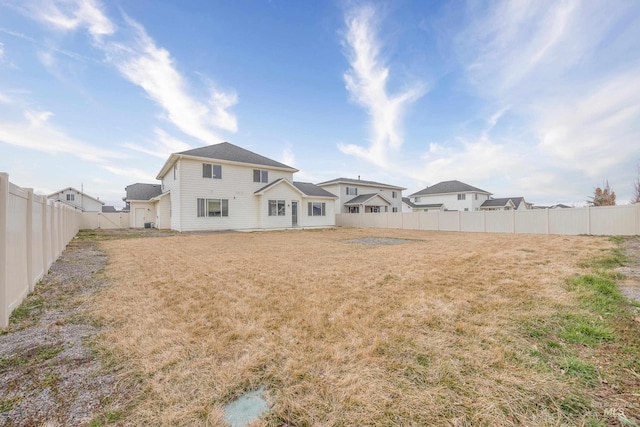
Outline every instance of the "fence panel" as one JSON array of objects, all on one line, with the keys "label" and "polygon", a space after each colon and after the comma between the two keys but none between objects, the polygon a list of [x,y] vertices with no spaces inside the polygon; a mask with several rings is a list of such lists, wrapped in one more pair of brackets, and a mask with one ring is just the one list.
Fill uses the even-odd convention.
[{"label": "fence panel", "polygon": [[0,328],[6,327],[11,313],[34,288],[36,282],[44,276],[48,269],[79,229],[81,213],[66,205],[48,200],[43,196],[34,195],[33,190],[22,188],[10,182],[8,174],[0,172]]},{"label": "fence panel", "polygon": [[555,209],[549,210],[549,233],[552,234],[576,235],[583,234],[589,234],[589,221],[588,217],[589,213],[589,208],[573,208],[569,209]]},{"label": "fence panel", "polygon": [[515,233],[534,234],[548,234],[548,223],[549,217],[548,215],[549,209],[536,209],[532,210],[514,211],[515,219]]},{"label": "fence panel", "polygon": [[628,230],[632,230],[635,226],[636,230],[636,234],[640,234],[640,219],[638,215],[640,211],[635,205],[629,205],[627,206],[610,206],[590,209],[590,234],[597,235],[623,235],[628,234]]},{"label": "fence panel", "polygon": [[460,212],[460,231],[469,232],[485,232],[485,211],[480,211],[474,212],[468,211],[470,212]]}]

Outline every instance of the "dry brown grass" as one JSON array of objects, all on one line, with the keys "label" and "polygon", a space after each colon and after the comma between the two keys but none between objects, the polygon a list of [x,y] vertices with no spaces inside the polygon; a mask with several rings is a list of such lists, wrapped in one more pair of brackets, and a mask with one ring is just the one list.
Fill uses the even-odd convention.
[{"label": "dry brown grass", "polygon": [[[545,317],[572,303],[563,279],[579,272],[578,264],[612,245],[607,239],[584,237],[449,233],[390,230],[337,229],[333,230],[195,235],[102,242],[110,257],[107,272],[114,284],[97,299],[94,312],[111,327],[101,338],[102,345],[111,349],[125,376],[138,378],[144,389],[126,422],[141,425],[222,425],[222,406],[245,391],[265,385],[274,408],[258,425],[559,425],[572,422],[560,408],[561,399],[571,393],[571,381],[559,379],[529,355],[532,345],[522,330],[522,322]],[[344,241],[367,236],[409,238],[415,241],[398,245],[366,246]]]}]

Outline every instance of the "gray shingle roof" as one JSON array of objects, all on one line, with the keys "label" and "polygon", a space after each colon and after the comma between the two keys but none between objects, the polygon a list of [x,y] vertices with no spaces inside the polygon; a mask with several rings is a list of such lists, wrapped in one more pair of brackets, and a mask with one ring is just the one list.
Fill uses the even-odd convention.
[{"label": "gray shingle roof", "polygon": [[200,157],[251,164],[290,169],[295,170],[295,168],[276,161],[227,142],[221,143],[180,152],[175,154],[186,155]]},{"label": "gray shingle roof", "polygon": [[523,197],[510,197],[508,198],[498,198],[486,200],[481,206],[486,207],[495,207],[504,206],[511,200],[517,209],[521,203],[525,201]]},{"label": "gray shingle roof", "polygon": [[413,201],[412,203],[408,197],[403,197],[402,200],[404,203],[413,208],[417,206],[413,203]]},{"label": "gray shingle roof", "polygon": [[102,213],[116,213],[117,211],[114,206],[108,205],[104,206],[102,206]]},{"label": "gray shingle roof", "polygon": [[357,196],[354,198],[343,204],[346,206],[353,205],[359,205],[365,203],[376,196],[379,196],[384,199],[380,194],[376,193],[371,193],[373,194],[365,194]]},{"label": "gray shingle roof", "polygon": [[317,184],[317,185],[321,186],[339,183],[366,185],[380,187],[384,187],[402,190],[406,188],[382,183],[372,181],[368,181],[364,180],[347,178],[337,178],[332,180],[324,182]]},{"label": "gray shingle roof", "polygon": [[457,193],[474,192],[488,194],[493,194],[486,191],[478,188],[456,180],[446,181],[435,184],[409,196],[410,197],[425,195],[427,195]]},{"label": "gray shingle roof", "polygon": [[136,183],[125,187],[126,195],[125,200],[148,200],[161,194],[162,193],[161,184],[156,184]]},{"label": "gray shingle roof", "polygon": [[443,206],[443,204],[441,203],[439,204],[415,204],[414,207],[417,208],[442,208]]},{"label": "gray shingle roof", "polygon": [[328,197],[337,198],[337,196],[312,183],[300,182],[295,182],[294,180],[293,185],[301,191],[306,195],[312,197]]}]

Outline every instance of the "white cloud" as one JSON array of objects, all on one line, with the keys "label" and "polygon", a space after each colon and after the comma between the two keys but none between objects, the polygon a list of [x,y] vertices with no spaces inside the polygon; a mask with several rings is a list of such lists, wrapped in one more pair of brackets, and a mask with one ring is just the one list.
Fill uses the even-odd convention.
[{"label": "white cloud", "polygon": [[154,130],[155,136],[154,140],[145,145],[130,143],[126,143],[122,145],[123,147],[150,155],[158,158],[167,159],[171,153],[185,151],[194,148],[183,141],[173,137],[165,132],[164,130],[158,128]]},{"label": "white cloud", "polygon": [[103,36],[113,34],[116,29],[114,25],[105,15],[102,10],[101,4],[97,1],[91,0],[70,0],[58,1],[45,0],[33,2],[28,4],[28,8],[33,17],[60,30],[68,31],[75,30],[79,28],[85,28],[94,38],[98,39]]},{"label": "white cloud", "polygon": [[4,45],[1,41],[0,43],[0,60],[2,60],[4,56]]},{"label": "white cloud", "polygon": [[213,129],[219,129],[233,132],[237,132],[237,119],[226,110],[237,103],[237,95],[233,92],[223,92],[212,89],[208,102],[204,103],[188,95],[186,82],[175,66],[170,54],[166,49],[156,46],[154,41],[147,35],[143,27],[128,17],[126,21],[135,32],[135,40],[126,45],[121,43],[106,43],[100,44],[107,54],[109,61],[131,82],[143,88],[150,98],[166,111],[166,119],[175,125],[184,133],[207,143],[216,143],[224,140]]},{"label": "white cloud", "polygon": [[71,154],[83,160],[99,163],[105,163],[112,159],[124,158],[122,154],[87,144],[67,135],[49,122],[53,114],[48,111],[24,111],[25,122],[0,122],[0,142],[53,154],[62,153]]},{"label": "white cloud", "polygon": [[126,168],[115,166],[111,164],[107,164],[102,166],[106,170],[113,174],[127,179],[133,182],[143,182],[152,183],[157,181],[155,175],[139,169],[135,168]]},{"label": "white cloud", "polygon": [[380,46],[376,32],[376,10],[371,6],[361,6],[347,13],[346,20],[347,29],[345,42],[350,68],[344,75],[346,88],[355,102],[367,110],[371,120],[371,140],[368,147],[350,144],[338,144],[339,149],[346,154],[358,156],[383,167],[388,167],[388,151],[399,149],[403,143],[402,128],[403,114],[408,105],[420,98],[427,91],[423,83],[414,83],[398,94],[391,95],[386,92],[390,73],[389,68],[380,57]]}]

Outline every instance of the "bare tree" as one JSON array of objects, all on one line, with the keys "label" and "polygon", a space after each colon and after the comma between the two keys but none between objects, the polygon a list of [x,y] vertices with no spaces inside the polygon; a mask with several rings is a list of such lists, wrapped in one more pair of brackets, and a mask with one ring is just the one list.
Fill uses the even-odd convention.
[{"label": "bare tree", "polygon": [[587,200],[587,204],[590,206],[614,206],[616,203],[616,195],[609,185],[608,180],[606,180],[603,188],[597,186],[594,190],[594,196],[590,197],[590,200]]},{"label": "bare tree", "polygon": [[633,194],[631,200],[631,204],[633,204],[640,203],[640,163],[638,163],[637,168],[637,175],[636,179],[634,183],[634,189]]}]

